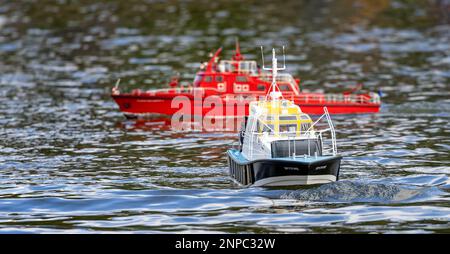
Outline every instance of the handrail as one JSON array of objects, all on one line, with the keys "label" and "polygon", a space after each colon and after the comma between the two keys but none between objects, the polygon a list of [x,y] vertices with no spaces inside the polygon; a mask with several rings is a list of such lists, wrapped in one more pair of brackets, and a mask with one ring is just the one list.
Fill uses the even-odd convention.
[{"label": "handrail", "polygon": [[324,107],[324,109],[328,124],[329,124],[331,131],[332,139],[333,155],[336,155],[337,153],[336,139],[335,135],[335,131],[334,126],[331,120],[331,118],[327,109],[327,107]]},{"label": "handrail", "polygon": [[[346,103],[351,102],[361,104],[379,103],[381,101],[376,96],[372,95],[369,99],[367,95],[354,95],[332,94],[302,94],[294,95],[296,94],[291,94],[289,99],[298,103],[311,103],[315,102],[324,103],[326,102],[331,103],[340,103],[338,102]],[[227,98],[231,99],[234,97],[238,97],[243,95],[241,94],[224,94]],[[258,92],[248,92],[254,95],[258,94]],[[256,100],[261,100],[261,99],[256,96]],[[283,97],[287,98],[286,96]]]},{"label": "handrail", "polygon": [[[290,100],[294,101],[298,103],[309,103],[318,101],[320,103],[328,102],[337,103],[341,102],[346,103],[351,102],[361,104],[367,104],[380,103],[379,95],[375,93],[371,93],[370,95],[364,94],[357,95],[353,94],[348,95],[340,94],[304,94],[291,94]],[[219,89],[210,87],[177,87],[175,88],[162,88],[153,90],[141,91],[142,94],[146,94],[167,93],[174,92],[182,94],[190,94],[196,91],[205,92],[210,91],[215,92],[219,95],[225,96],[229,99],[236,97],[242,96],[244,94],[230,94],[232,93],[223,94]],[[259,94],[257,91],[249,91],[248,94],[254,95]],[[254,100],[260,100],[257,95]],[[114,87],[116,92],[118,89]]]},{"label": "handrail", "polygon": [[313,101],[318,101],[321,103],[325,101],[334,102],[351,102],[364,104],[365,103],[379,103],[379,95],[377,98],[376,94],[371,94],[369,98],[367,94],[357,94],[359,95],[353,94],[346,95],[342,94],[299,94],[296,98],[297,101],[303,102],[307,103]]},{"label": "handrail", "polygon": [[[336,136],[334,126],[332,122],[328,111],[326,107],[324,107],[324,114],[317,120],[313,124],[308,130],[299,132],[301,133],[300,137],[298,134],[298,130],[294,131],[279,132],[275,134],[274,130],[268,126],[264,123],[260,124],[266,125],[268,129],[272,131],[272,135],[268,135],[267,132],[260,132],[256,130],[256,121],[253,121],[252,126],[249,126],[252,131],[247,131],[244,133],[245,139],[249,140],[248,146],[249,145],[248,149],[250,159],[254,159],[254,156],[269,156],[260,153],[256,154],[254,148],[254,142],[258,140],[262,137],[276,137],[276,140],[288,140],[288,150],[289,158],[292,154],[292,157],[303,156],[311,156],[311,140],[315,140],[319,142],[322,152],[331,153],[334,157],[337,153]],[[308,153],[304,155],[296,155],[296,148],[295,141],[306,140],[308,143]],[[312,126],[315,126],[318,122],[325,118],[329,128],[319,129],[312,129]],[[323,133],[330,132],[331,134],[331,144],[328,142],[324,143]],[[293,142],[294,147],[291,147],[291,142]],[[325,143],[328,147],[323,147]],[[316,152],[313,156],[317,156]]]},{"label": "handrail", "polygon": [[154,94],[160,92],[172,92],[174,91],[178,93],[191,93],[195,91],[212,91],[219,92],[219,90],[215,88],[207,87],[178,87],[176,88],[165,88],[143,91],[143,93],[152,94]]}]

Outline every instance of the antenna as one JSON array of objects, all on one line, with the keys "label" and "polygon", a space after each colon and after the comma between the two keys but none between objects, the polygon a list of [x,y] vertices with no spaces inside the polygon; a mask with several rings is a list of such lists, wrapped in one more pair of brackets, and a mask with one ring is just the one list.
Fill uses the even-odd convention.
[{"label": "antenna", "polygon": [[120,94],[119,87],[120,81],[121,79],[119,78],[116,82],[115,86],[112,88],[112,93],[113,95],[117,95]]},{"label": "antenna", "polygon": [[261,46],[261,50],[262,60],[262,68],[265,70],[269,70],[269,68],[266,68],[264,63],[264,59],[263,46]]},{"label": "antenna", "polygon": [[278,68],[278,64],[276,56],[276,52],[274,48],[272,50],[272,67],[266,67],[264,63],[263,45],[262,47],[261,45],[262,62],[262,66],[263,70],[273,71],[272,72],[272,85],[271,83],[272,92],[270,93],[273,99],[275,99],[282,96],[281,92],[277,92],[276,89],[277,85],[276,81],[277,77],[277,74],[279,70],[284,70],[286,69],[285,58],[285,48],[283,45],[283,66]]}]

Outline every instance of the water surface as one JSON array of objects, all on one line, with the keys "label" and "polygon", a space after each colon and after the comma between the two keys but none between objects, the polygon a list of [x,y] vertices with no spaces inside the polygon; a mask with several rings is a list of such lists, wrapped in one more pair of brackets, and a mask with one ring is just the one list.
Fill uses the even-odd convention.
[{"label": "water surface", "polygon": [[[112,232],[240,233],[343,232],[417,233],[450,232],[450,85],[450,23],[449,1],[365,1],[361,0],[327,1],[295,1],[278,4],[264,1],[199,3],[186,1],[171,3],[128,1],[1,1],[0,9],[0,233],[75,233]],[[274,47],[286,45],[288,71],[297,77],[301,77],[304,91],[341,91],[349,86],[363,82],[368,90],[383,92],[383,105],[380,114],[333,116],[338,138],[338,150],[343,156],[340,181],[332,184],[289,189],[239,188],[228,177],[225,152],[238,138],[231,132],[174,132],[156,122],[138,122],[125,119],[109,96],[110,90],[117,78],[121,78],[123,89],[164,87],[172,75],[179,72],[185,81],[191,82],[201,61],[206,61],[209,53],[224,45],[224,58],[231,57],[236,35],[240,40],[245,58],[259,60],[259,46]]]}]

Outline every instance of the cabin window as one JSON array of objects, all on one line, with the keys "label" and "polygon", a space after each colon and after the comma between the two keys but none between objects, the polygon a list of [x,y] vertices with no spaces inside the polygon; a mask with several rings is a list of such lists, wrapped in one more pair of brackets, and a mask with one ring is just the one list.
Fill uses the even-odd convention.
[{"label": "cabin window", "polygon": [[297,120],[296,116],[281,116],[280,115],[279,120]]},{"label": "cabin window", "polygon": [[229,62],[234,63],[239,70],[239,72],[246,73],[256,73],[257,71],[256,62],[254,61],[222,61],[225,62]]},{"label": "cabin window", "polygon": [[239,70],[242,72],[248,72],[250,69],[250,62],[245,61],[241,61],[239,64]]},{"label": "cabin window", "polygon": [[215,79],[216,82],[223,82],[223,76],[216,76]]},{"label": "cabin window", "polygon": [[283,84],[279,86],[279,89],[282,91],[290,91],[291,90],[289,85],[287,84]]},{"label": "cabin window", "polygon": [[284,125],[280,125],[280,132],[288,132],[292,133],[296,132],[297,128],[297,125],[295,124],[286,124]]},{"label": "cabin window", "polygon": [[263,84],[258,84],[257,86],[257,90],[260,91],[265,91],[266,90],[266,86]]},{"label": "cabin window", "polygon": [[212,80],[213,80],[211,76],[205,76],[204,81],[205,82],[209,82],[207,83],[212,82]]},{"label": "cabin window", "polygon": [[301,130],[303,131],[307,131],[310,127],[311,126],[310,123],[302,123],[301,126]]},{"label": "cabin window", "polygon": [[247,82],[248,81],[246,76],[237,76],[236,79],[237,82]]},{"label": "cabin window", "polygon": [[229,61],[222,61],[221,63],[224,67],[220,68],[223,69],[220,71],[225,72],[235,72],[236,70],[236,68],[234,64]]}]

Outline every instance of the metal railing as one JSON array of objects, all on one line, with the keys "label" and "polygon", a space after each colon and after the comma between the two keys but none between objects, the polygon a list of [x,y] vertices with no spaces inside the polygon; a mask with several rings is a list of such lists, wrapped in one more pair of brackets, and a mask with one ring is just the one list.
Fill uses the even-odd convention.
[{"label": "metal railing", "polygon": [[[192,94],[196,92],[200,92],[203,93],[207,91],[219,92],[219,90],[215,88],[201,87],[177,87],[175,88],[164,88],[151,90],[143,91],[139,90],[138,93],[141,94],[150,95],[154,95],[158,93],[168,93],[187,94]],[[133,90],[132,93],[136,93],[136,90]]]},{"label": "metal railing", "polygon": [[[314,156],[316,157],[320,155],[324,156],[329,155],[335,156],[337,153],[336,136],[334,126],[328,111],[325,106],[324,111],[325,113],[314,122],[308,130],[302,131],[275,132],[271,127],[261,122],[269,131],[265,132],[251,131],[253,132],[245,132],[244,136],[244,140],[248,140],[248,146],[247,155],[250,160],[265,158],[269,158],[272,156],[271,151],[271,142],[278,141],[287,141],[288,157],[292,158],[309,157]],[[297,153],[297,142],[307,142],[307,152],[301,153]],[[326,120],[325,122],[328,128],[316,129],[315,128],[321,120]],[[262,149],[264,141],[269,146],[267,150]],[[317,144],[321,144],[319,146],[320,152],[317,151]],[[256,126],[250,127],[254,131]],[[255,120],[253,124],[257,124]],[[330,135],[328,139],[326,135]],[[311,152],[314,150],[315,153]]]},{"label": "metal railing", "polygon": [[349,95],[341,94],[307,94],[291,95],[289,99],[294,100],[298,103],[350,103],[367,104],[380,103],[380,99],[379,95],[375,93],[371,93],[369,96],[365,94],[347,94]]},{"label": "metal railing", "polygon": [[[298,94],[284,95],[283,97],[297,103],[345,103],[368,104],[380,104],[380,99],[379,95],[375,93],[371,93],[370,96],[362,94],[361,95],[353,94],[346,95],[342,94]],[[218,89],[209,87],[177,87],[175,88],[165,88],[145,91],[137,90],[132,91],[133,94],[137,94],[154,95],[158,93],[167,93],[188,94],[192,94],[196,92],[204,93],[210,91],[218,94],[222,93]],[[251,101],[265,99],[262,95],[266,93],[262,92],[257,92],[253,91],[249,93],[250,97],[247,100]],[[235,99],[241,101],[243,94],[224,94],[224,97],[229,100]]]},{"label": "metal railing", "polygon": [[[369,96],[365,95],[357,95],[353,94],[349,95],[339,94],[301,94],[297,95],[293,94],[289,95],[283,95],[284,98],[293,101],[297,104],[306,103],[304,104],[313,103],[319,103],[323,104],[325,103],[329,104],[338,103],[346,103],[365,104],[369,104],[380,103],[380,99],[378,95],[374,93]],[[265,100],[265,92],[252,92],[247,95],[248,99],[246,100]],[[241,101],[243,94],[224,94],[225,98],[229,100],[233,100],[233,99]]]}]

